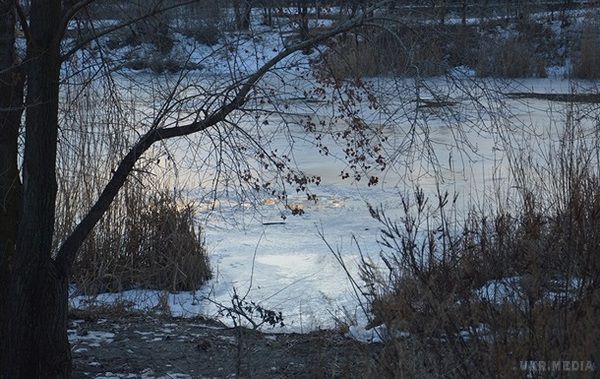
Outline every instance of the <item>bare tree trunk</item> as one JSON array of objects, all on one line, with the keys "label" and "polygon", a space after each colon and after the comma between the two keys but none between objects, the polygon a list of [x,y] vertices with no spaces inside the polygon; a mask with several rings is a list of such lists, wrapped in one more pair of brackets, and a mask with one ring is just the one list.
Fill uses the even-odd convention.
[{"label": "bare tree trunk", "polygon": [[[22,99],[22,91],[18,91],[19,81],[16,71],[9,70],[15,66],[15,10],[11,0],[0,0],[0,7],[0,336],[7,336],[10,328],[9,321],[14,316],[8,311],[11,304],[9,289],[11,274],[10,264],[14,256],[17,236],[18,208],[21,186],[17,164],[18,154],[18,134],[20,122],[20,111],[16,111],[21,107]],[[0,378],[7,377],[4,370],[10,363],[10,341],[4,338],[0,338]]]},{"label": "bare tree trunk", "polygon": [[245,2],[245,6],[243,15],[242,24],[243,30],[249,30],[251,21],[252,4],[251,0],[246,0]]},{"label": "bare tree trunk", "polygon": [[[21,79],[17,70],[11,70],[16,64],[15,47],[15,15],[14,8],[9,0],[1,0],[0,5],[0,52],[0,241],[14,245],[16,240],[17,224],[17,213],[21,185],[17,163],[18,155],[18,137],[22,107],[23,92]],[[7,255],[0,255],[0,261],[7,259]]]},{"label": "bare tree trunk", "polygon": [[266,4],[263,4],[263,21],[265,25],[272,27],[273,25],[273,8],[271,3],[270,2]]},{"label": "bare tree trunk", "polygon": [[234,11],[235,17],[236,26],[238,30],[246,31],[249,30],[251,18],[252,4],[252,0],[233,0]]},{"label": "bare tree trunk", "polygon": [[[23,173],[23,188],[16,242],[16,251],[8,260],[6,281],[1,303],[7,307],[1,311],[6,314],[0,327],[2,333],[0,369],[0,378],[70,378],[70,349],[67,337],[67,296],[68,282],[64,271],[56,266],[51,256],[55,211],[56,187],[55,166],[57,145],[59,76],[60,61],[57,34],[60,30],[61,0],[33,0],[31,4],[27,63],[26,132]],[[2,38],[9,35],[7,30],[3,30]]]},{"label": "bare tree trunk", "polygon": [[440,26],[445,24],[446,15],[447,11],[447,7],[446,0],[440,0],[439,3],[439,7],[438,14]]},{"label": "bare tree trunk", "polygon": [[298,15],[299,30],[300,38],[304,40],[309,38],[309,30],[308,7],[307,0],[303,0],[299,2],[297,9]]}]

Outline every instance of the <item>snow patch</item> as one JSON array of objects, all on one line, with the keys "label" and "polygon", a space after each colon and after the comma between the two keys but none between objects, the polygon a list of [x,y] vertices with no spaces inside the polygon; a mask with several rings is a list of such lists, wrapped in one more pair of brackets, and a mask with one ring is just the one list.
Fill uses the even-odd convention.
[{"label": "snow patch", "polygon": [[387,327],[383,324],[369,329],[363,326],[353,325],[349,327],[349,330],[346,336],[360,342],[369,343],[382,343],[387,335]]},{"label": "snow patch", "polygon": [[114,333],[99,331],[80,331],[69,329],[68,334],[70,344],[85,343],[89,346],[95,347],[99,347],[103,343],[113,343],[115,335]]}]

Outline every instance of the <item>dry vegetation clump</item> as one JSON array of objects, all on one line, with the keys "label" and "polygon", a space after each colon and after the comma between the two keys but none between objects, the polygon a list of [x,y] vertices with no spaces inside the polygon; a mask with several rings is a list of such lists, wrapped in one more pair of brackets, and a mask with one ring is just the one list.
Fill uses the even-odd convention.
[{"label": "dry vegetation clump", "polygon": [[479,48],[477,62],[475,66],[478,76],[483,77],[502,77],[511,78],[534,77],[547,77],[546,66],[553,62],[554,52],[558,47],[556,37],[546,25],[530,19],[525,19],[518,22],[515,26],[515,30],[504,30],[493,24],[487,26],[479,41]]},{"label": "dry vegetation clump", "polygon": [[194,220],[195,210],[193,204],[183,202],[180,197],[166,191],[152,195],[141,189],[128,188],[94,230],[83,246],[81,257],[76,263],[74,270],[74,280],[79,289],[88,294],[117,291],[138,287],[173,291],[192,290],[211,277],[209,262],[199,228]]},{"label": "dry vegetation clump", "polygon": [[[323,56],[319,67],[339,79],[382,75],[433,76],[445,74],[451,69],[458,66],[466,66],[474,68],[480,77],[546,77],[546,66],[565,64],[556,53],[560,41],[548,25],[529,19],[519,20],[511,29],[504,24],[488,22],[481,25],[437,25],[433,24],[413,25],[391,25],[385,29],[366,28],[355,34],[348,34],[330,43],[329,49]],[[594,59],[592,44],[588,38],[584,44],[587,52],[585,58],[586,62]]]},{"label": "dry vegetation clump", "polygon": [[573,69],[573,77],[583,79],[596,79],[600,78],[600,24],[589,22],[583,30],[581,37],[579,57],[575,61]]},{"label": "dry vegetation clump", "polygon": [[393,27],[393,33],[387,30],[376,30],[367,28],[356,34],[347,34],[337,39],[329,45],[330,50],[323,56],[320,68],[332,74],[338,79],[347,78],[393,74],[430,76],[443,74],[450,68],[460,65],[471,65],[475,63],[472,59],[476,50],[476,37],[474,28],[457,25],[422,25],[413,27],[403,26]]},{"label": "dry vegetation clump", "polygon": [[542,52],[532,54],[532,51],[543,49],[539,43],[546,37],[538,36],[533,39],[534,34],[524,32],[513,38],[505,39],[495,36],[479,36],[476,27],[457,25],[425,25],[416,27],[396,27],[393,32],[367,30],[359,34],[347,35],[331,44],[328,52],[323,57],[320,68],[332,74],[337,79],[394,74],[426,76],[442,75],[454,67],[463,65],[477,68],[478,76],[524,77],[529,76],[542,77],[546,75]]},{"label": "dry vegetation clump", "polygon": [[541,55],[533,53],[536,49],[534,44],[525,38],[518,36],[506,40],[498,39],[483,39],[481,43],[481,48],[476,67],[477,74],[481,77],[501,77],[512,78],[535,77],[546,77],[545,62]]},{"label": "dry vegetation clump", "polygon": [[171,11],[171,18],[174,22],[173,27],[174,31],[195,39],[198,42],[210,46],[216,45],[224,31],[230,31],[235,30],[234,20],[228,18],[224,9],[225,5],[217,1],[203,0],[188,5],[184,7],[179,7]]},{"label": "dry vegetation clump", "polygon": [[[375,369],[380,374],[391,377],[521,377],[528,374],[520,369],[523,361],[569,361],[600,362],[600,332],[598,316],[600,301],[600,180],[598,174],[597,145],[578,145],[574,136],[565,133],[560,149],[554,153],[556,161],[542,183],[534,183],[531,175],[522,181],[522,199],[517,212],[499,211],[493,216],[473,212],[463,225],[455,225],[450,214],[452,199],[442,194],[432,205],[421,190],[414,197],[404,199],[404,216],[401,222],[395,222],[378,209],[371,209],[372,216],[381,223],[384,270],[378,269],[366,260],[361,274],[369,289],[375,324],[385,323],[388,331],[383,353]],[[594,371],[578,371],[579,377],[593,377]]]},{"label": "dry vegetation clump", "polygon": [[[173,184],[160,183],[161,170],[158,159],[150,158],[150,152],[147,159],[137,167],[129,182],[125,184],[107,212],[85,242],[74,268],[73,281],[79,290],[86,294],[142,287],[172,291],[196,289],[211,276],[208,259],[200,229],[195,220],[196,210],[194,204],[184,200],[181,194],[173,190],[161,190],[161,188],[173,188]],[[81,86],[66,86],[61,99],[63,104],[57,167],[57,182],[56,221],[52,250],[57,251],[61,244],[97,200],[107,184],[105,173],[113,171],[128,149],[128,143],[139,136],[148,121],[156,116],[139,109],[138,99],[145,99],[148,93],[132,80],[129,90],[120,86],[124,83],[109,76],[97,75],[74,65],[68,65],[67,69],[80,80]],[[112,37],[116,49],[128,38],[140,38],[127,42],[145,44],[157,42],[150,32],[156,29],[169,37],[173,31],[173,25],[167,14],[149,18],[131,28],[121,30]],[[110,1],[107,5],[93,10],[107,12],[95,17],[112,20],[115,16],[126,17],[140,16],[153,9],[151,4],[141,1],[127,2]],[[144,61],[141,68],[149,66],[158,71],[172,67],[162,58],[173,55],[156,53],[151,59],[140,57]],[[152,97],[160,92],[153,88]],[[154,66],[155,58],[160,65]],[[177,67],[181,68],[182,60]]]}]

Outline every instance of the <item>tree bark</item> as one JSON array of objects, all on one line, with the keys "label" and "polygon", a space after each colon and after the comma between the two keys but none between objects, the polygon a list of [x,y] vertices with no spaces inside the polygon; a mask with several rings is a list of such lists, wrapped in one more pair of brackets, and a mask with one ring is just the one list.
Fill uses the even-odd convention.
[{"label": "tree bark", "polygon": [[[22,104],[22,87],[17,72],[9,70],[16,65],[15,42],[15,30],[16,16],[14,6],[10,0],[0,0],[0,7],[0,369],[10,364],[9,356],[10,342],[7,338],[1,338],[7,336],[10,329],[9,320],[14,317],[9,310],[11,303],[11,297],[9,293],[9,286],[11,282],[11,263],[15,253],[21,185],[17,163],[18,155],[18,137]],[[4,370],[0,370],[0,377],[7,377]]]},{"label": "tree bark", "polygon": [[51,257],[51,250],[54,227],[56,192],[57,188],[55,168],[57,146],[59,77],[60,60],[57,34],[60,30],[61,0],[32,0],[30,10],[29,39],[27,49],[26,67],[27,83],[24,162],[23,167],[23,187],[16,239],[16,250],[9,261],[2,303],[7,306],[0,330],[2,334],[0,369],[0,378],[70,378],[70,349],[67,337],[67,308],[68,280],[63,270],[58,269]]},{"label": "tree bark", "polygon": [[[16,241],[18,207],[21,185],[17,163],[18,157],[18,137],[22,107],[23,91],[19,73],[15,70],[9,70],[16,65],[15,42],[15,15],[14,8],[9,0],[1,0],[0,5],[0,240],[5,247],[14,245]],[[8,254],[0,254],[0,261],[8,262]],[[8,251],[7,247],[0,250],[1,251]]]}]

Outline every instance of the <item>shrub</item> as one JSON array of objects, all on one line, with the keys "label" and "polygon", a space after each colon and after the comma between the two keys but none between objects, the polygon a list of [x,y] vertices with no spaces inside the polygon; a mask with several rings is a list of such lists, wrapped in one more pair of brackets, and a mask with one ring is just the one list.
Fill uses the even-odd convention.
[{"label": "shrub", "polygon": [[175,30],[186,36],[194,38],[197,42],[211,46],[216,44],[225,31],[230,31],[235,30],[232,20],[228,20],[222,7],[225,5],[220,2],[211,0],[201,0],[175,10],[173,17],[176,23]]},{"label": "shrub", "polygon": [[[414,377],[497,377],[526,375],[527,371],[519,372],[520,361],[598,361],[600,337],[596,317],[600,301],[600,179],[598,174],[597,145],[593,142],[583,142],[568,124],[559,147],[553,154],[552,171],[533,170],[546,173],[536,179],[526,175],[517,175],[522,196],[517,212],[498,211],[494,216],[472,212],[464,223],[456,225],[449,216],[453,202],[447,194],[442,194],[432,204],[419,189],[413,197],[403,197],[404,210],[401,223],[388,218],[382,210],[371,208],[371,214],[382,226],[382,270],[368,262],[362,265],[362,277],[368,287],[375,324],[385,324],[389,333],[376,369],[380,375]],[[524,160],[517,172],[526,173]]]}]

